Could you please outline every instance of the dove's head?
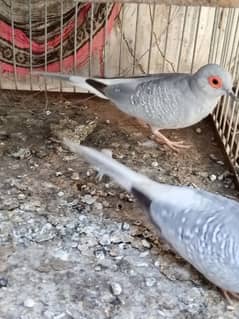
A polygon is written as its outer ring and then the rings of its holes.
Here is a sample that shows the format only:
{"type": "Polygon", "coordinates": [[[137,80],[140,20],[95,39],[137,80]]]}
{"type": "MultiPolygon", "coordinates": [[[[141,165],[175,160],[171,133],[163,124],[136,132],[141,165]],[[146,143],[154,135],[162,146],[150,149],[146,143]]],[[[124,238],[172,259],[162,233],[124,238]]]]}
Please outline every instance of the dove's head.
{"type": "Polygon", "coordinates": [[[193,78],[195,81],[198,88],[203,91],[203,93],[210,97],[211,98],[217,98],[224,95],[229,94],[232,98],[236,99],[236,98],[233,91],[233,82],[230,73],[225,70],[220,66],[216,64],[207,64],[199,69],[193,76],[193,78]]]}

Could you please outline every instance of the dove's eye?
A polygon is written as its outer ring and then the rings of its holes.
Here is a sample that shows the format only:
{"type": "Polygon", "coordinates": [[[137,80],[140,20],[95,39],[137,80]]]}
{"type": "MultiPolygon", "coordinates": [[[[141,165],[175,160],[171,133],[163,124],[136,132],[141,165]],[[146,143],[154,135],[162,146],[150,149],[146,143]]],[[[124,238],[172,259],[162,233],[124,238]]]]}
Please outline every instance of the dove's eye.
{"type": "Polygon", "coordinates": [[[208,81],[211,87],[214,88],[218,89],[222,88],[222,81],[220,77],[216,76],[210,76],[209,78],[208,76],[208,81]]]}

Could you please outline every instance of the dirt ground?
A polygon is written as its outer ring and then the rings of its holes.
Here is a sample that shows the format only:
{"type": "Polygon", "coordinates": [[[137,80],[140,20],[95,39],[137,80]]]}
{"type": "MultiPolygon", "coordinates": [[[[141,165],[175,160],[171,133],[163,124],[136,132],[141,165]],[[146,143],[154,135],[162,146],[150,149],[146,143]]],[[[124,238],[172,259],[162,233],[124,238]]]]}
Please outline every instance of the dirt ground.
{"type": "Polygon", "coordinates": [[[169,250],[168,246],[160,240],[148,223],[134,199],[106,177],[98,182],[96,172],[80,159],[62,146],[61,136],[76,136],[83,144],[102,149],[111,149],[115,158],[133,168],[144,173],[158,181],[174,184],[190,185],[237,198],[238,194],[222,153],[217,144],[210,121],[206,120],[194,127],[182,130],[165,132],[166,136],[176,140],[184,139],[192,147],[177,154],[149,140],[149,132],[141,127],[134,119],[129,119],[107,102],[80,95],[48,95],[47,104],[44,93],[23,93],[1,92],[0,111],[0,153],[1,157],[0,182],[0,319],[89,319],[113,318],[117,319],[204,318],[239,318],[239,303],[235,300],[233,311],[227,304],[221,293],[189,265],[169,250]]]}

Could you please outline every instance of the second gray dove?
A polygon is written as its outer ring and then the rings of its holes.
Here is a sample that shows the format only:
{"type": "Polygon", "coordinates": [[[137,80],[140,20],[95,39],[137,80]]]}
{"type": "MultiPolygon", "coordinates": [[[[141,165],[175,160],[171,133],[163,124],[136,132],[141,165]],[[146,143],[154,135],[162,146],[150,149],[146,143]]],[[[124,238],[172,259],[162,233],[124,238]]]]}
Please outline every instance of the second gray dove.
{"type": "Polygon", "coordinates": [[[221,96],[228,94],[234,97],[232,89],[233,85],[231,75],[220,66],[216,64],[207,64],[199,69],[196,73],[192,74],[186,73],[179,73],[157,74],[153,75],[128,78],[90,78],[72,75],[66,75],[57,73],[39,72],[34,73],[67,81],[76,86],[78,86],[102,98],[107,99],[114,103],[116,107],[125,113],[136,118],[141,122],[150,127],[154,138],[157,142],[166,144],[173,149],[177,149],[185,146],[182,141],[171,141],[159,131],[163,129],[177,129],[187,127],[199,122],[210,114],[216,106],[221,96]]]}
{"type": "Polygon", "coordinates": [[[160,231],[161,235],[173,248],[177,253],[190,263],[210,281],[222,289],[226,297],[230,300],[228,292],[233,295],[239,292],[239,203],[231,199],[205,191],[188,187],[178,186],[174,186],[158,183],[132,170],[106,155],[91,148],[80,145],[65,138],[65,143],[70,150],[83,156],[90,163],[112,178],[125,189],[133,194],[146,208],[149,216],[152,222],[160,231]]]}

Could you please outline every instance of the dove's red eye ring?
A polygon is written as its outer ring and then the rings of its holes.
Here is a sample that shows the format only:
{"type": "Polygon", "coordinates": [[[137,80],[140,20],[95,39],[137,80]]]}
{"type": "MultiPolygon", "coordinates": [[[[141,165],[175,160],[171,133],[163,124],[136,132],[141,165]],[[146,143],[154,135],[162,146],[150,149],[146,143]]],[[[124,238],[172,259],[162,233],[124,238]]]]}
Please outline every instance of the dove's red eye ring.
{"type": "Polygon", "coordinates": [[[220,77],[216,76],[210,76],[209,78],[208,76],[208,81],[211,87],[214,88],[218,89],[222,88],[222,79],[220,77]]]}

